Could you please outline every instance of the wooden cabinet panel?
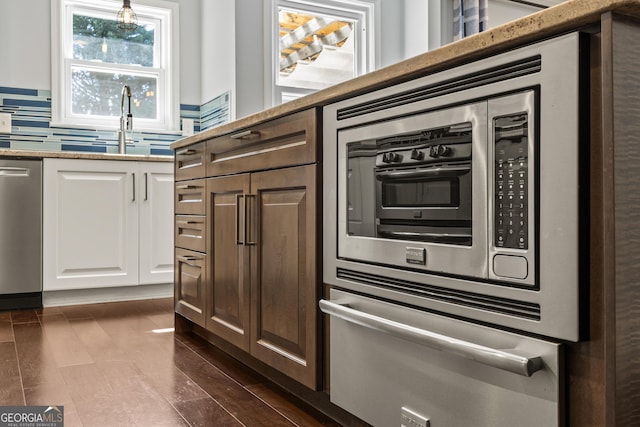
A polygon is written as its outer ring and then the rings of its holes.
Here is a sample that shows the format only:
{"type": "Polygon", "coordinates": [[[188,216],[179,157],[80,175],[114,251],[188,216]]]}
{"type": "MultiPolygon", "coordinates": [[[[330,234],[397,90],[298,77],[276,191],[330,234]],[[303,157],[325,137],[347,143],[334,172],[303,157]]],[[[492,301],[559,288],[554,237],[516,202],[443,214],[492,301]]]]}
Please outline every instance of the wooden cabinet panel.
{"type": "Polygon", "coordinates": [[[206,255],[201,253],[190,251],[184,249],[176,248],[175,273],[175,312],[180,314],[201,326],[205,327],[205,311],[204,307],[205,299],[206,255]]]}
{"type": "Polygon", "coordinates": [[[318,307],[319,289],[318,231],[320,227],[318,194],[319,150],[318,110],[310,109],[206,141],[205,170],[198,175],[192,172],[201,169],[197,159],[201,143],[176,154],[175,210],[176,214],[176,246],[199,251],[206,260],[204,291],[196,279],[200,270],[178,257],[176,263],[182,263],[180,276],[176,273],[176,312],[200,324],[199,298],[203,298],[204,328],[216,336],[312,389],[317,390],[320,383],[319,368],[321,327],[318,307]],[[204,247],[195,241],[206,242],[204,247]],[[206,236],[200,240],[204,228],[206,236]]]}
{"type": "Polygon", "coordinates": [[[206,221],[205,216],[196,216],[176,215],[175,224],[175,243],[177,247],[188,249],[201,252],[206,252],[206,221]]]}
{"type": "Polygon", "coordinates": [[[316,183],[317,166],[313,165],[252,174],[251,191],[255,194],[256,212],[256,244],[252,249],[252,331],[251,354],[315,390],[318,383],[316,364],[317,360],[318,318],[316,305],[319,297],[319,283],[317,278],[316,183]]]}
{"type": "Polygon", "coordinates": [[[210,288],[207,300],[207,311],[206,328],[235,345],[245,350],[249,350],[249,325],[250,319],[249,296],[249,247],[241,243],[245,240],[245,221],[244,217],[246,196],[249,192],[250,175],[237,175],[228,177],[212,178],[207,181],[207,227],[208,253],[210,257],[210,265],[207,282],[210,288]]]}
{"type": "Polygon", "coordinates": [[[175,163],[175,179],[178,181],[201,178],[205,176],[206,165],[205,162],[205,144],[203,142],[180,149],[176,151],[174,165],[175,163]]]}
{"type": "Polygon", "coordinates": [[[270,169],[312,163],[319,158],[318,151],[316,110],[311,109],[257,125],[249,129],[244,129],[233,134],[217,137],[206,142],[206,170],[207,176],[214,176],[270,169]]]}
{"type": "Polygon", "coordinates": [[[206,191],[206,180],[202,179],[177,183],[175,186],[175,214],[198,215],[205,215],[206,211],[205,197],[206,191]]]}

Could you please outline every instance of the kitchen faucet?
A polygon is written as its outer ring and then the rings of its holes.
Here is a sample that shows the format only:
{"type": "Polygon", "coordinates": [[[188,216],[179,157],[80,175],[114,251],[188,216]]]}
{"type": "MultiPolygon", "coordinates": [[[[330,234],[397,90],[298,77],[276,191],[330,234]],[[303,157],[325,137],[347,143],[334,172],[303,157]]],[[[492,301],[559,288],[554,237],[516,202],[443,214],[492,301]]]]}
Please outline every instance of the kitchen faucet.
{"type": "Polygon", "coordinates": [[[126,131],[132,131],[132,121],[133,117],[131,113],[131,91],[130,86],[124,85],[121,92],[121,104],[120,127],[118,135],[118,154],[126,154],[126,131]],[[125,119],[124,110],[124,104],[125,92],[128,99],[128,112],[125,119]]]}

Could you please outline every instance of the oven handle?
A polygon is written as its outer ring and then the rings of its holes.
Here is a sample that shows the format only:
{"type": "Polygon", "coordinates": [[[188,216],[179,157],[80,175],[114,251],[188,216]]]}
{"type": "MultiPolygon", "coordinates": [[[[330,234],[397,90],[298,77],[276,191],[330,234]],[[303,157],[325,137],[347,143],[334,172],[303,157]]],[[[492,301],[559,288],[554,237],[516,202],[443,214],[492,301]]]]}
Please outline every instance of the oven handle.
{"type": "Polygon", "coordinates": [[[449,352],[480,363],[506,371],[529,377],[537,371],[542,369],[543,365],[541,356],[527,357],[469,342],[415,327],[353,309],[347,306],[321,299],[319,303],[320,308],[324,313],[335,316],[349,322],[398,337],[402,339],[442,351],[449,352]]]}
{"type": "Polygon", "coordinates": [[[468,233],[461,234],[443,233],[415,232],[385,230],[379,228],[378,231],[380,237],[401,238],[418,238],[425,239],[429,238],[434,239],[440,239],[453,242],[461,240],[467,240],[472,238],[472,235],[468,233]]]}
{"type": "Polygon", "coordinates": [[[381,181],[398,179],[403,180],[417,178],[424,178],[450,176],[459,176],[464,174],[470,172],[471,168],[470,166],[440,166],[442,167],[430,168],[423,168],[407,170],[380,170],[376,171],[376,178],[381,181]]]}

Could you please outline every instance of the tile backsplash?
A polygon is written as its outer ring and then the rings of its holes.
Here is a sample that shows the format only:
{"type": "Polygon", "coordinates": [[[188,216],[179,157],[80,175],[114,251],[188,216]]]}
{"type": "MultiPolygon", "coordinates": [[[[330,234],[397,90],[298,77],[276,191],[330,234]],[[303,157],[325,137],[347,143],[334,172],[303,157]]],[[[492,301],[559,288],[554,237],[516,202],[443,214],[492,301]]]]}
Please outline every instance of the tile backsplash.
{"type": "MultiPolygon", "coordinates": [[[[16,150],[57,151],[84,151],[110,153],[116,153],[118,143],[117,129],[109,130],[100,130],[85,128],[51,127],[50,123],[51,119],[51,91],[45,90],[4,87],[0,87],[0,113],[10,113],[12,117],[12,134],[0,133],[0,148],[8,148],[16,150]]],[[[229,122],[229,93],[226,92],[202,105],[180,104],[180,118],[192,119],[194,123],[194,131],[198,132],[229,122]]],[[[174,155],[169,145],[182,137],[182,133],[157,133],[136,131],[134,127],[133,136],[135,143],[127,148],[128,153],[144,155],[174,155]]]]}

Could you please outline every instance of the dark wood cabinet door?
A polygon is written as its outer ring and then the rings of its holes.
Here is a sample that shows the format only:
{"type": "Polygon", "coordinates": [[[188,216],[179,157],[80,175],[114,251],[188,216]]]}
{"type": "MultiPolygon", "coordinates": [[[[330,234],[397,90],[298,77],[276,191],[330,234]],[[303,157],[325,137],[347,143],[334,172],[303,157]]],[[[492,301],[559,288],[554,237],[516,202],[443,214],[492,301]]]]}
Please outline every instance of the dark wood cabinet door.
{"type": "Polygon", "coordinates": [[[248,237],[252,244],[252,270],[251,289],[252,327],[251,354],[255,357],[313,389],[318,389],[318,312],[317,307],[319,283],[318,279],[316,198],[317,166],[309,165],[251,174],[250,221],[248,237]]]}
{"type": "Polygon", "coordinates": [[[249,192],[250,178],[248,174],[225,177],[211,178],[207,180],[206,189],[207,215],[207,252],[209,260],[207,282],[206,329],[242,349],[248,351],[250,347],[249,323],[250,319],[250,293],[249,285],[250,273],[249,248],[246,244],[245,228],[246,196],[249,192]]]}
{"type": "Polygon", "coordinates": [[[174,290],[175,312],[180,314],[197,324],[201,326],[205,326],[205,283],[206,255],[202,253],[187,250],[180,248],[175,248],[175,268],[174,272],[175,278],[174,290]]]}

